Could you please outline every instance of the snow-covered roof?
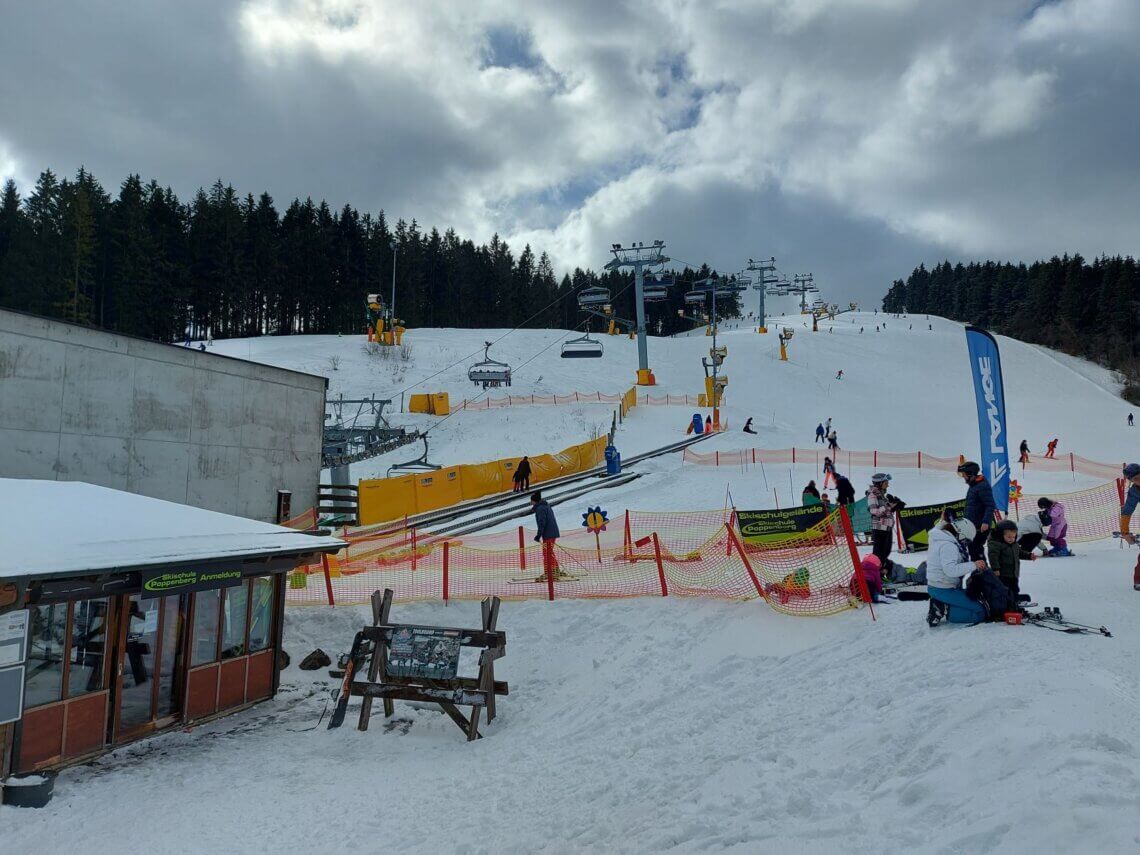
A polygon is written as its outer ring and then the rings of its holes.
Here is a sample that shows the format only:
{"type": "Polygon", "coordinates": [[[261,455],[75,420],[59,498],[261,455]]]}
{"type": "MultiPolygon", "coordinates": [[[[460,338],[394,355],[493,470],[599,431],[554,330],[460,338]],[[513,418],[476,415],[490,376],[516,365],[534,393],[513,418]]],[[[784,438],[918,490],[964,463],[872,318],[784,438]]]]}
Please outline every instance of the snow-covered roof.
{"type": "Polygon", "coordinates": [[[28,575],[56,575],[117,568],[136,568],[164,564],[259,555],[284,555],[323,551],[343,546],[343,542],[331,537],[309,535],[283,527],[80,482],[0,478],[0,579],[28,575]]]}

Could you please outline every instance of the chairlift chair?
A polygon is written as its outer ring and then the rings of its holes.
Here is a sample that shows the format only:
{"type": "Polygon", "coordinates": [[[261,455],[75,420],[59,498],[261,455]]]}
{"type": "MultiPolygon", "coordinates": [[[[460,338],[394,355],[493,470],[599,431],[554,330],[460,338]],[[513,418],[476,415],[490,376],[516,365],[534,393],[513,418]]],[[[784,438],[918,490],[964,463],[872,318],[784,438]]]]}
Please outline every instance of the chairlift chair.
{"type": "Polygon", "coordinates": [[[707,292],[696,290],[688,291],[684,296],[684,300],[686,304],[693,305],[704,305],[706,301],[707,292]]]}
{"type": "Polygon", "coordinates": [[[511,367],[506,363],[491,359],[489,355],[489,349],[493,342],[485,342],[485,360],[476,363],[469,368],[468,373],[469,380],[485,389],[489,387],[511,386],[511,367]]]}
{"type": "Polygon", "coordinates": [[[389,478],[394,474],[412,474],[420,472],[426,472],[437,471],[441,469],[441,465],[435,464],[428,461],[428,435],[425,433],[420,436],[424,445],[423,453],[415,459],[405,462],[391,465],[386,472],[389,478]]]}
{"type": "Polygon", "coordinates": [[[578,297],[578,304],[580,308],[600,306],[610,303],[610,293],[609,289],[602,287],[590,287],[579,292],[578,297]]]}
{"type": "Polygon", "coordinates": [[[643,298],[645,302],[659,302],[667,299],[668,295],[667,285],[652,283],[647,283],[643,285],[643,298]]]}
{"type": "Polygon", "coordinates": [[[561,347],[561,358],[598,358],[602,356],[604,349],[601,341],[591,338],[588,331],[583,336],[568,340],[561,347]]]}

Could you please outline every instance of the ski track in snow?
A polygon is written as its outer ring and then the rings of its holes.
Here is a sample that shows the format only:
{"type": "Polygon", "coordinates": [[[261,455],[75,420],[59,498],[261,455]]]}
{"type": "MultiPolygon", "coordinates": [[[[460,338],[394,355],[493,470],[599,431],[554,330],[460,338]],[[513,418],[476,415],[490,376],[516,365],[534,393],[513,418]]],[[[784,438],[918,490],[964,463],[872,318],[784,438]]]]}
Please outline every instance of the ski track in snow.
{"type": "MultiPolygon", "coordinates": [[[[54,802],[40,812],[0,807],[3,851],[68,852],[125,832],[124,813],[150,820],[129,826],[130,847],[145,852],[549,852],[857,852],[1012,853],[1140,851],[1140,634],[1130,572],[1137,552],[1101,543],[1076,545],[1077,557],[1023,564],[1023,586],[1043,605],[1061,605],[1067,619],[1110,627],[1114,638],[1064,635],[1029,626],[926,627],[926,603],[892,603],[828,618],[796,618],[775,613],[761,602],[715,602],[671,597],[613,601],[505,602],[499,620],[509,642],[496,674],[512,686],[484,740],[469,745],[445,715],[399,702],[387,726],[378,704],[368,733],[355,731],[357,702],[338,732],[315,726],[337,681],[290,666],[276,700],[200,728],[156,737],[59,776],[54,802]]],[[[833,332],[810,333],[799,316],[770,320],[767,337],[743,329],[725,333],[730,381],[725,414],[734,430],[704,442],[700,449],[810,446],[815,423],[833,415],[844,447],[950,455],[977,449],[977,427],[961,325],[937,318],[892,319],[861,313],[837,317],[833,332]],[[776,332],[783,323],[796,327],[789,363],[778,363],[776,332]],[[754,416],[760,437],[738,432],[746,417],[754,416]]],[[[1058,435],[1062,450],[1106,461],[1139,456],[1108,372],[1002,338],[1012,444],[1025,436],[1036,450],[1058,435]]],[[[729,487],[738,507],[785,505],[817,471],[813,465],[740,470],[685,466],[676,455],[644,463],[638,481],[587,497],[610,511],[720,508],[729,487]]],[[[433,434],[432,457],[442,463],[474,462],[512,453],[542,453],[584,440],[595,425],[608,426],[613,404],[463,412],[433,434]]],[[[331,394],[391,394],[397,368],[364,355],[359,338],[307,337],[216,342],[218,352],[331,375],[331,394]],[[336,373],[323,367],[337,353],[343,358],[336,373]]],[[[621,392],[631,384],[636,343],[605,336],[606,358],[589,363],[558,359],[556,346],[518,372],[511,393],[621,392]]],[[[285,636],[294,664],[317,645],[335,657],[369,618],[366,607],[289,609],[285,636]]],[[[650,342],[650,360],[661,386],[652,393],[698,393],[710,338],[694,335],[650,342]]],[[[412,330],[413,361],[403,368],[402,386],[436,371],[500,333],[480,330],[412,330]]],[[[638,407],[617,434],[624,455],[676,440],[692,412],[682,407],[638,407]]],[[[896,471],[892,491],[913,503],[958,497],[963,487],[949,474],[896,471]]],[[[396,605],[393,620],[475,627],[479,607],[469,603],[396,605]]],[[[564,333],[528,330],[492,348],[492,357],[518,364],[564,333]]],[[[1020,478],[1027,492],[1069,491],[1096,483],[1080,476],[1029,473],[1020,478]]],[[[465,378],[466,362],[415,391],[449,391],[453,400],[480,394],[465,378]]],[[[417,452],[413,446],[353,467],[354,477],[368,477],[417,452]]],[[[432,425],[439,420],[403,414],[393,423],[432,425]]],[[[577,525],[577,506],[558,511],[564,527],[577,525]]],[[[871,472],[850,472],[859,488],[871,472]]]]}

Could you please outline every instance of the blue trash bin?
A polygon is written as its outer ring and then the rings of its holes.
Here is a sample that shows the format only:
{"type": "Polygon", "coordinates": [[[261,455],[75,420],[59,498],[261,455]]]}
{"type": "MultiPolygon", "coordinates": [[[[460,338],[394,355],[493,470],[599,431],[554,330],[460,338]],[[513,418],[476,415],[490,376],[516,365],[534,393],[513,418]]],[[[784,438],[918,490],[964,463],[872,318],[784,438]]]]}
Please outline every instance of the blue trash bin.
{"type": "Polygon", "coordinates": [[[692,419],[692,433],[699,435],[704,433],[704,427],[705,423],[703,418],[700,413],[694,413],[692,419]]]}
{"type": "Polygon", "coordinates": [[[620,452],[611,444],[605,448],[606,475],[616,475],[621,473],[621,459],[620,452]]]}

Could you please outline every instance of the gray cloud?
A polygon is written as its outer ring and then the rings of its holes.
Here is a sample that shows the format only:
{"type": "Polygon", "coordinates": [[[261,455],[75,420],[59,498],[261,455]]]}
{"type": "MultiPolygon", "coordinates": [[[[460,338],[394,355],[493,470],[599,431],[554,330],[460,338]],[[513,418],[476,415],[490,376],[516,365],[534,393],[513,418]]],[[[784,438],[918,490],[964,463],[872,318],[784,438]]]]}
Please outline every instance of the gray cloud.
{"type": "Polygon", "coordinates": [[[1127,0],[763,0],[745,4],[558,1],[402,4],[381,0],[270,0],[125,3],[91,0],[83,4],[25,3],[6,10],[0,61],[0,171],[28,186],[44,166],[70,173],[82,163],[112,187],[133,170],[173,185],[183,197],[220,176],[243,192],[269,190],[281,202],[304,195],[386,212],[486,239],[494,232],[551,252],[560,267],[601,266],[610,242],[663,238],[676,258],[735,271],[751,256],[775,254],[786,271],[814,271],[827,297],[870,301],[917,263],[982,256],[1025,260],[1058,252],[1133,253],[1140,211],[1132,199],[1137,180],[1140,5],[1127,0]]]}

